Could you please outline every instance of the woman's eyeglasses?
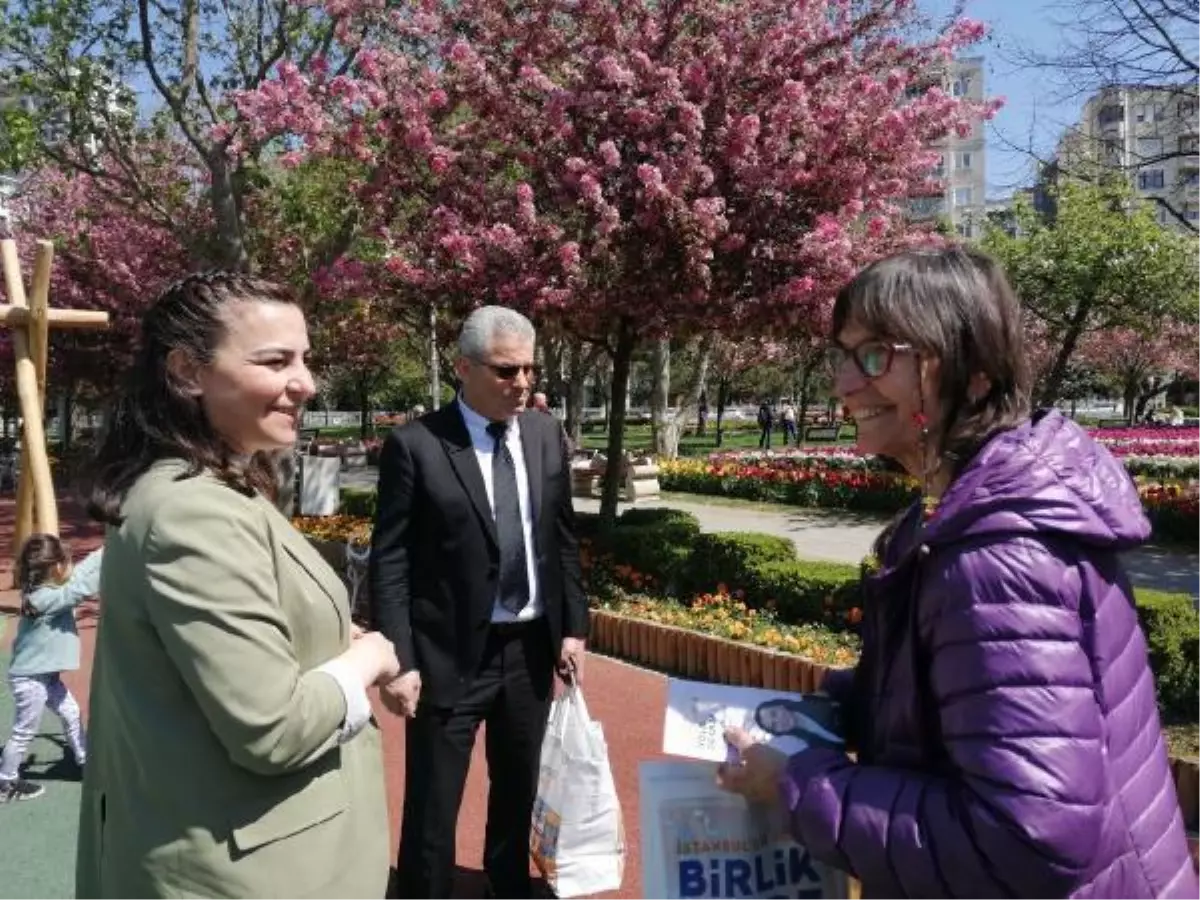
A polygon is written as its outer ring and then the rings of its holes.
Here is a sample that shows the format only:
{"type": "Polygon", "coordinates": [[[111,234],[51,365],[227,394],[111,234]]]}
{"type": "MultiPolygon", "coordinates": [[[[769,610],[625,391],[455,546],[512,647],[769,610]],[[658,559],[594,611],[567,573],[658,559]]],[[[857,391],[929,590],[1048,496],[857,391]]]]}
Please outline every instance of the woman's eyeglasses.
{"type": "Polygon", "coordinates": [[[496,377],[502,380],[510,381],[516,378],[518,374],[522,373],[531,381],[536,381],[540,373],[540,367],[536,365],[502,365],[489,363],[481,360],[476,360],[477,363],[491,370],[496,377]]]}
{"type": "Polygon", "coordinates": [[[874,339],[868,339],[849,349],[837,344],[831,345],[826,351],[826,360],[831,372],[836,376],[842,369],[848,360],[852,360],[860,373],[868,379],[878,378],[889,372],[896,353],[914,352],[915,348],[911,344],[897,343],[874,339]]]}

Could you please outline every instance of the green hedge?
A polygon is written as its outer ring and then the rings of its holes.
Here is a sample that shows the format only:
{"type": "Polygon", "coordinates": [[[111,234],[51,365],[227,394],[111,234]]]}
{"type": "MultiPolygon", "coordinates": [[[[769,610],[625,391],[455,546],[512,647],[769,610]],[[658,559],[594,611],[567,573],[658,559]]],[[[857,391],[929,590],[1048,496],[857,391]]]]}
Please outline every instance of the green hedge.
{"type": "Polygon", "coordinates": [[[616,560],[654,578],[660,587],[669,594],[676,594],[684,589],[686,570],[693,555],[692,549],[701,538],[699,521],[693,514],[671,509],[633,509],[628,510],[618,519],[616,528],[607,536],[606,547],[616,560]]]}
{"type": "Polygon", "coordinates": [[[688,595],[711,591],[722,583],[730,589],[745,589],[750,579],[750,568],[768,563],[794,563],[796,556],[794,544],[789,538],[750,532],[719,532],[699,535],[691,546],[691,557],[681,588],[688,595]]]}
{"type": "Polygon", "coordinates": [[[748,606],[773,608],[783,622],[823,622],[833,627],[843,627],[851,610],[861,606],[860,567],[836,563],[794,560],[785,562],[775,561],[753,564],[747,568],[745,581],[741,583],[748,606]]]}
{"type": "Polygon", "coordinates": [[[1155,671],[1160,707],[1165,718],[1171,721],[1195,721],[1197,717],[1197,700],[1200,695],[1200,624],[1192,598],[1185,594],[1173,594],[1139,588],[1135,591],[1138,616],[1147,638],[1151,667],[1155,671]]]}
{"type": "Polygon", "coordinates": [[[363,516],[373,519],[376,513],[377,501],[377,491],[373,488],[358,488],[342,487],[340,491],[340,507],[339,512],[344,515],[363,516]]]}

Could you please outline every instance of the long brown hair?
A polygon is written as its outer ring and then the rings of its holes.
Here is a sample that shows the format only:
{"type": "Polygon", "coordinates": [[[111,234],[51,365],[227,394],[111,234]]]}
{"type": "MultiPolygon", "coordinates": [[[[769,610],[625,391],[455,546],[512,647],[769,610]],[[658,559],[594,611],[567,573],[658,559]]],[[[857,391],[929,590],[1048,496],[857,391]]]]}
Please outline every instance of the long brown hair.
{"type": "Polygon", "coordinates": [[[276,488],[275,469],[271,453],[255,453],[248,462],[237,460],[237,454],[209,422],[199,401],[184,391],[167,367],[170,351],[180,349],[200,365],[210,362],[227,329],[224,312],[232,303],[248,301],[294,304],[295,300],[286,288],[269,281],[228,270],[192,274],[172,284],[157,298],[142,318],[140,350],[128,375],[128,386],[112,411],[104,437],[95,459],[87,509],[94,518],[110,524],[121,524],[120,509],[128,489],[156,460],[175,457],[190,463],[185,478],[208,470],[232,488],[248,494],[258,492],[274,499],[276,488]]]}

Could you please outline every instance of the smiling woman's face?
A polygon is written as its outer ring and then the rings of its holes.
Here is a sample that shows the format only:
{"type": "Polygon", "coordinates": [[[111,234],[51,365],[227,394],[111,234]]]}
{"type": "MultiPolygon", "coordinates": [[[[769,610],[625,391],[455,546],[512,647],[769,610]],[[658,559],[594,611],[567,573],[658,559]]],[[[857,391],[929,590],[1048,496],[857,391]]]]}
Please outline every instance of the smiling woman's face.
{"type": "MultiPolygon", "coordinates": [[[[919,476],[924,467],[921,451],[921,428],[917,419],[921,413],[932,430],[941,419],[936,385],[937,360],[921,358],[909,349],[894,351],[887,369],[875,377],[867,377],[850,357],[833,374],[836,394],[857,426],[859,452],[887,456],[898,461],[913,475],[919,476]],[[923,386],[924,402],[920,399],[923,386]]],[[[851,319],[836,337],[837,343],[848,351],[870,342],[878,341],[885,345],[896,344],[889,336],[874,333],[851,319]]]]}
{"type": "Polygon", "coordinates": [[[230,304],[221,314],[226,328],[210,363],[199,368],[196,379],[196,392],[210,424],[235,451],[244,454],[285,449],[295,444],[304,404],[316,391],[306,360],[310,345],[302,309],[290,303],[241,301],[230,304]]]}

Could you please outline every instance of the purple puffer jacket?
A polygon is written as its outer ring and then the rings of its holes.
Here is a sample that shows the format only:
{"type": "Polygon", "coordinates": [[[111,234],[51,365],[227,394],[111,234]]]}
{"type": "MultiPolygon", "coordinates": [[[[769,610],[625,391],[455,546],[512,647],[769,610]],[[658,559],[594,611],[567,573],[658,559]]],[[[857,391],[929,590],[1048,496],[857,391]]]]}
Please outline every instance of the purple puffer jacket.
{"type": "Polygon", "coordinates": [[[860,751],[858,764],[836,751],[811,749],[791,758],[782,784],[795,835],[818,858],[856,874],[869,897],[1197,897],[1200,888],[1188,851],[1162,734],[1146,647],[1117,552],[1141,543],[1150,532],[1134,486],[1121,465],[1072,422],[1052,411],[991,440],[953,483],[935,514],[918,533],[918,508],[896,530],[879,574],[866,582],[863,657],[852,678],[830,679],[825,688],[844,703],[860,751]]]}

